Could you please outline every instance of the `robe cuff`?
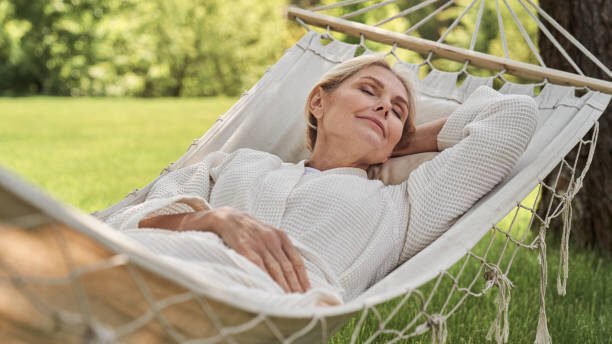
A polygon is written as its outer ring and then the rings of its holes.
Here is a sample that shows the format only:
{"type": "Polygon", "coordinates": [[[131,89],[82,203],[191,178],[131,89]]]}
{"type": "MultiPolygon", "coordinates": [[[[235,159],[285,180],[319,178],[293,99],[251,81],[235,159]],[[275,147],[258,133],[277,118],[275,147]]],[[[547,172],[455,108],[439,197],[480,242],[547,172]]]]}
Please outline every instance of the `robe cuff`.
{"type": "Polygon", "coordinates": [[[168,198],[151,199],[130,209],[126,217],[116,228],[120,230],[124,230],[132,228],[138,228],[139,222],[145,219],[161,215],[167,215],[185,213],[189,213],[197,211],[206,210],[210,209],[210,205],[203,198],[196,196],[184,196],[179,195],[168,198]]]}

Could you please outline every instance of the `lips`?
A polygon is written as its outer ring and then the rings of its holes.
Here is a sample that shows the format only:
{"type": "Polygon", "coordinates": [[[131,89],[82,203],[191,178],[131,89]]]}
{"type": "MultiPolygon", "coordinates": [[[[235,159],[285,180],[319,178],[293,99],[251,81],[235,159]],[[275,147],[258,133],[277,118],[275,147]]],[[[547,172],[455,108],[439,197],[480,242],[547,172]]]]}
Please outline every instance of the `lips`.
{"type": "Polygon", "coordinates": [[[374,117],[364,116],[355,116],[358,118],[372,121],[373,122],[380,128],[383,135],[383,136],[387,136],[385,134],[385,130],[382,122],[378,119],[374,117]]]}

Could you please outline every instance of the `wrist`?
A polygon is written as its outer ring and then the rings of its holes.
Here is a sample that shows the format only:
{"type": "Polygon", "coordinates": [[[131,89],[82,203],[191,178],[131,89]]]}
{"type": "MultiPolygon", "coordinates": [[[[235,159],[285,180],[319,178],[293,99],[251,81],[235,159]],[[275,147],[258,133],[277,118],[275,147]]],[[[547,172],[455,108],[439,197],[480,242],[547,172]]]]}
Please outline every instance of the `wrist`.
{"type": "Polygon", "coordinates": [[[210,231],[219,234],[215,229],[216,220],[216,216],[212,210],[204,210],[185,214],[179,226],[179,230],[182,231],[194,230],[201,231],[210,231]]]}

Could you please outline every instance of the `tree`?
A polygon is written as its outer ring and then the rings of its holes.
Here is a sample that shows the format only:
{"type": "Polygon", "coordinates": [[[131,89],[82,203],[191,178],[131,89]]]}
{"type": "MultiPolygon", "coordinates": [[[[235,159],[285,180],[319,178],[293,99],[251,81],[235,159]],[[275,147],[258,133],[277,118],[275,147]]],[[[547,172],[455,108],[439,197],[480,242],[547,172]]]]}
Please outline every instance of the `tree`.
{"type": "MultiPolygon", "coordinates": [[[[612,251],[612,173],[612,130],[612,106],[608,106],[599,121],[600,128],[599,137],[593,162],[583,184],[583,188],[576,196],[574,201],[572,225],[575,230],[573,235],[580,246],[598,247],[607,251],[612,251]]],[[[565,28],[606,66],[612,66],[612,50],[609,45],[612,31],[612,2],[607,0],[540,0],[540,7],[550,15],[565,28]]],[[[586,75],[602,79],[611,80],[604,73],[558,33],[554,35],[586,75]]],[[[573,72],[573,70],[548,39],[542,36],[539,42],[540,52],[546,64],[550,67],[573,72]]]]}
{"type": "Polygon", "coordinates": [[[84,0],[68,2],[45,0],[36,1],[18,0],[0,0],[0,89],[0,93],[8,95],[34,93],[69,95],[80,86],[81,75],[85,73],[88,66],[95,58],[93,48],[93,44],[95,33],[93,29],[103,16],[118,0],[101,2],[96,0],[84,0]]]}
{"type": "Polygon", "coordinates": [[[287,0],[237,0],[233,1],[215,0],[70,0],[0,0],[0,95],[40,94],[84,96],[172,96],[237,95],[255,83],[269,66],[281,55],[287,33],[282,11],[287,0]]]}

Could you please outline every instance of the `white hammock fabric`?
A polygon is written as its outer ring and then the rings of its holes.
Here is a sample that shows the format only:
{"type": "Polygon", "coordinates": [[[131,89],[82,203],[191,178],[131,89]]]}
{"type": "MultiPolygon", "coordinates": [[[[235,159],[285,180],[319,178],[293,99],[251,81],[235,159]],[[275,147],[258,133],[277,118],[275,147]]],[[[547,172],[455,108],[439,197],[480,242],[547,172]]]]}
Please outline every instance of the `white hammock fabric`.
{"type": "MultiPolygon", "coordinates": [[[[218,289],[211,289],[130,243],[112,229],[96,219],[53,201],[5,172],[0,171],[0,291],[0,317],[10,318],[13,324],[27,323],[53,340],[77,337],[100,342],[150,340],[209,343],[273,342],[294,343],[326,342],[339,327],[354,315],[361,314],[350,341],[374,341],[380,334],[392,342],[431,331],[435,339],[444,339],[445,322],[468,295],[479,296],[494,286],[499,289],[499,312],[491,332],[499,342],[507,337],[507,301],[511,284],[506,277],[517,249],[509,253],[510,260],[495,257],[472,252],[473,248],[488,232],[505,237],[505,246],[525,247],[545,253],[544,230],[553,218],[570,209],[569,204],[588,168],[597,134],[597,120],[609,102],[611,96],[593,90],[577,98],[573,87],[546,84],[535,98],[540,110],[538,129],[526,152],[508,178],[477,203],[440,238],[354,300],[343,305],[315,310],[261,308],[244,299],[218,289]],[[514,209],[514,218],[523,210],[530,211],[529,223],[535,222],[542,227],[541,235],[526,243],[528,231],[512,233],[513,226],[505,230],[495,224],[514,209]],[[535,215],[535,205],[525,206],[518,203],[539,185],[556,191],[545,218],[535,215]],[[419,313],[404,323],[401,329],[386,329],[390,320],[412,296],[423,303],[419,313]],[[429,308],[429,301],[440,281],[450,279],[453,293],[459,293],[459,300],[436,309],[429,308]],[[448,270],[463,258],[481,265],[471,282],[461,285],[458,276],[448,270]],[[542,181],[558,165],[558,174],[569,173],[572,177],[569,187],[557,190],[557,185],[545,185],[542,181]],[[590,152],[588,162],[565,161],[564,157],[575,145],[590,152]],[[377,330],[365,340],[358,335],[365,321],[374,318],[377,330]],[[380,314],[376,306],[393,299],[399,301],[387,317],[380,314]],[[417,288],[436,278],[436,283],[428,297],[417,288]],[[40,259],[23,255],[26,248],[45,252],[40,259]],[[16,241],[24,247],[10,247],[16,241]],[[486,278],[479,283],[483,270],[486,278]],[[590,138],[582,139],[592,129],[590,138]]],[[[210,152],[221,150],[228,152],[247,147],[274,153],[286,161],[296,162],[305,158],[303,104],[307,93],[323,73],[337,63],[354,56],[358,46],[334,40],[323,46],[320,34],[311,31],[286,53],[274,67],[199,139],[195,141],[179,160],[164,170],[162,174],[194,163],[210,152]]],[[[485,78],[469,76],[457,87],[458,74],[434,70],[414,86],[421,93],[420,114],[432,111],[449,111],[480,85],[492,85],[494,77],[485,78]]],[[[102,220],[119,208],[142,201],[151,184],[132,193],[119,203],[94,215],[102,220]]],[[[534,95],[536,85],[522,85],[506,82],[500,92],[534,95]]],[[[13,330],[17,338],[35,338],[35,334],[13,330]]],[[[399,61],[407,72],[418,70],[418,66],[399,61]]]]}

